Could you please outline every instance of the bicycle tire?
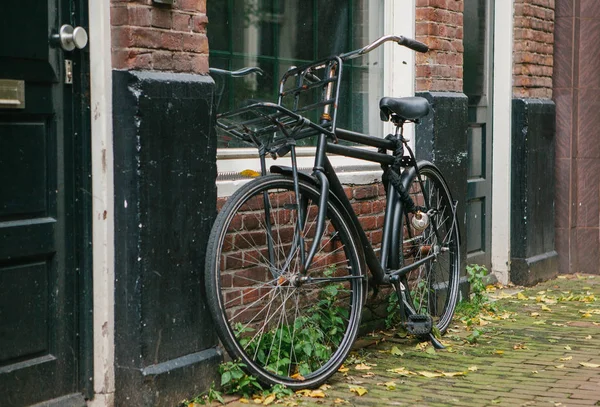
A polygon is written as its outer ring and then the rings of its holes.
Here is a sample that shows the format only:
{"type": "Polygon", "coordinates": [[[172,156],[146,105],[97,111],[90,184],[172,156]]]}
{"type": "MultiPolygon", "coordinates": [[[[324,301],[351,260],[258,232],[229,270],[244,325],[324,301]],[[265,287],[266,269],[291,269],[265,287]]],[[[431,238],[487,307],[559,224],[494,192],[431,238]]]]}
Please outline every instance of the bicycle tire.
{"type": "Polygon", "coordinates": [[[435,213],[430,217],[428,226],[422,231],[414,227],[412,223],[413,214],[405,214],[402,220],[403,241],[401,257],[404,265],[408,265],[418,261],[431,254],[436,247],[440,247],[440,253],[434,258],[417,267],[404,276],[402,281],[406,288],[408,313],[431,316],[434,325],[441,334],[445,332],[453,317],[458,298],[458,292],[460,268],[460,245],[458,225],[455,217],[454,202],[447,184],[438,168],[430,163],[419,163],[418,167],[425,192],[424,194],[416,173],[409,182],[409,193],[416,205],[430,209],[434,209],[435,213]]]}
{"type": "MultiPolygon", "coordinates": [[[[205,283],[208,305],[222,343],[233,359],[241,362],[245,371],[267,385],[282,384],[292,389],[317,387],[336,372],[345,359],[354,341],[359,326],[366,282],[363,273],[365,268],[358,241],[334,199],[329,199],[325,232],[314,260],[304,276],[320,280],[298,284],[301,275],[297,239],[298,222],[293,179],[282,175],[268,175],[256,179],[243,186],[230,197],[218,215],[210,235],[206,256],[205,283]],[[268,241],[273,242],[273,255],[269,256],[268,241]],[[269,208],[268,221],[265,207],[269,208]]],[[[304,226],[305,246],[310,247],[320,192],[318,186],[301,179],[299,186],[301,208],[307,214],[304,226]]]]}

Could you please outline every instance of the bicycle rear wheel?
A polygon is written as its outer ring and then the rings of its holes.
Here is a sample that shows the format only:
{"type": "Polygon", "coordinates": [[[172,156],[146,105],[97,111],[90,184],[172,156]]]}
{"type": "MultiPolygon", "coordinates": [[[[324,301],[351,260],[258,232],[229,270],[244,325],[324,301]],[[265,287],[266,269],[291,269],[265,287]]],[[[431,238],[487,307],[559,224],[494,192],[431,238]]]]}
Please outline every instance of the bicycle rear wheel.
{"type": "Polygon", "coordinates": [[[297,205],[293,179],[279,175],[268,175],[246,184],[230,197],[218,216],[212,230],[207,250],[205,276],[208,304],[222,342],[233,359],[239,359],[246,367],[247,372],[266,384],[283,384],[294,389],[317,386],[335,373],[346,357],[354,341],[359,324],[366,283],[363,276],[364,265],[358,242],[333,199],[329,200],[324,234],[314,259],[308,270],[302,271],[300,234],[304,239],[305,250],[311,246],[314,238],[320,191],[315,185],[305,181],[300,181],[300,206],[297,205]],[[299,208],[304,221],[302,231],[299,226],[299,208]]]}
{"type": "Polygon", "coordinates": [[[416,174],[409,184],[409,192],[416,205],[430,211],[428,226],[422,230],[415,228],[412,222],[413,214],[405,214],[403,221],[403,234],[402,259],[405,266],[419,261],[432,254],[437,250],[439,254],[434,258],[425,262],[408,273],[402,280],[407,289],[408,306],[412,314],[430,315],[436,328],[443,334],[451,322],[457,302],[460,266],[459,237],[458,225],[456,221],[452,198],[448,187],[439,170],[433,165],[426,163],[419,166],[423,189],[416,174]]]}

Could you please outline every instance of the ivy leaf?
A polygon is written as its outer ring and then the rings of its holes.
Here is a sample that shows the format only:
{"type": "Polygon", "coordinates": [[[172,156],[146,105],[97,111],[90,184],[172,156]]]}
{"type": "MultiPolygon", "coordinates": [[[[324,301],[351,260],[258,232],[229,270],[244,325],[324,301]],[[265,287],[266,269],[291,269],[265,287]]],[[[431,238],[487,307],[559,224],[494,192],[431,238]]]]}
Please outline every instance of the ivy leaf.
{"type": "Polygon", "coordinates": [[[221,386],[223,386],[230,382],[231,380],[231,373],[228,371],[227,371],[223,373],[221,377],[221,386]]]}

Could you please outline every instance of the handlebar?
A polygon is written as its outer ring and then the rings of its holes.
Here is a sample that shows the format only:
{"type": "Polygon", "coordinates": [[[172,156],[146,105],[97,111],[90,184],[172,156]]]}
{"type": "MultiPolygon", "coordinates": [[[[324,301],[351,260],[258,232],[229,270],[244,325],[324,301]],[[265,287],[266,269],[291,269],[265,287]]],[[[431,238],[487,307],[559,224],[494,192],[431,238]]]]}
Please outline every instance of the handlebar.
{"type": "Polygon", "coordinates": [[[209,68],[209,73],[223,75],[233,77],[242,77],[250,74],[255,73],[259,75],[263,75],[264,71],[258,67],[246,67],[235,71],[231,71],[217,68],[209,68]]]}
{"type": "Polygon", "coordinates": [[[341,60],[348,60],[356,58],[366,54],[372,51],[380,46],[385,42],[392,41],[404,46],[415,51],[424,53],[428,51],[429,49],[427,45],[416,40],[402,36],[387,35],[381,37],[370,44],[363,47],[359,49],[340,55],[341,60]]]}

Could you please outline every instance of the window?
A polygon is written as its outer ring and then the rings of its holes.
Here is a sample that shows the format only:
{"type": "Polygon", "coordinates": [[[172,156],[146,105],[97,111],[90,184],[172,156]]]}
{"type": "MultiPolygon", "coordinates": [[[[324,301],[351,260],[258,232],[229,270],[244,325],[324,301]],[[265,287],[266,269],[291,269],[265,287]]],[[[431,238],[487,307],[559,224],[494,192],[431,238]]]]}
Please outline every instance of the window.
{"type": "MultiPolygon", "coordinates": [[[[277,90],[280,77],[289,67],[358,48],[383,35],[383,0],[214,0],[208,3],[210,59],[210,67],[233,70],[248,66],[260,66],[266,73],[262,76],[254,75],[244,78],[229,78],[217,84],[218,90],[222,89],[219,108],[221,112],[234,109],[246,100],[261,100],[276,101],[277,90]]],[[[342,90],[338,112],[338,127],[374,134],[381,134],[382,126],[376,108],[383,89],[383,53],[381,49],[365,57],[356,59],[344,66],[342,90]]],[[[218,148],[247,147],[237,140],[219,137],[218,148]]]]}

